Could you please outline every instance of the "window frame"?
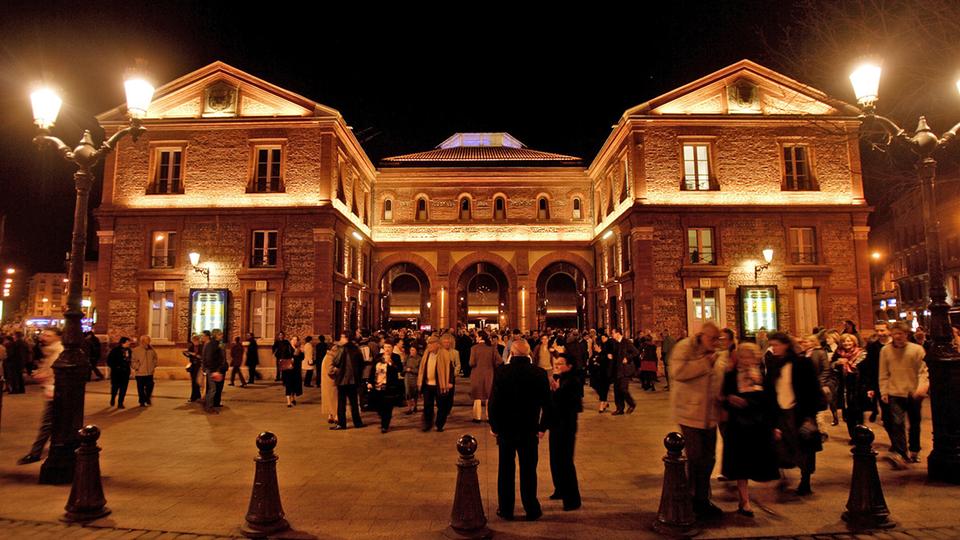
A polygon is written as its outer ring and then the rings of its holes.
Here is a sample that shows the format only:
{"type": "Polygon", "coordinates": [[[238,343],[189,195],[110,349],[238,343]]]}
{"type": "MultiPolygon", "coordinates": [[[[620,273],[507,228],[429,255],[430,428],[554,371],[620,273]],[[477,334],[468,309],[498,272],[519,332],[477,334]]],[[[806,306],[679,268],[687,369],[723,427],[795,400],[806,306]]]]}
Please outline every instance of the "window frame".
{"type": "Polygon", "coordinates": [[[583,210],[583,206],[582,197],[578,196],[572,197],[571,206],[571,219],[576,220],[582,220],[584,215],[583,210]]]}
{"type": "Polygon", "coordinates": [[[791,264],[798,265],[815,265],[819,263],[819,244],[817,236],[817,228],[813,226],[788,226],[788,242],[791,264]],[[809,230],[811,243],[809,251],[802,251],[803,245],[800,231],[809,230]]]}
{"type": "MultiPolygon", "coordinates": [[[[719,191],[719,183],[716,177],[716,162],[714,141],[712,139],[694,138],[686,139],[681,137],[680,142],[680,191],[692,192],[719,191]],[[694,148],[701,147],[706,148],[707,156],[706,162],[707,164],[707,189],[699,189],[699,178],[695,178],[696,187],[692,188],[687,187],[686,161],[685,150],[689,146],[694,148]]],[[[696,164],[700,161],[696,156],[696,151],[694,149],[695,177],[699,177],[699,170],[696,164]]]]}
{"type": "Polygon", "coordinates": [[[685,264],[695,265],[699,266],[704,265],[717,265],[718,256],[716,228],[711,226],[687,226],[685,233],[686,253],[685,264]],[[710,248],[711,256],[707,262],[703,256],[704,251],[703,249],[702,232],[709,232],[710,248]],[[695,231],[697,253],[700,261],[693,262],[693,251],[690,242],[690,233],[695,231]]]}
{"type": "Polygon", "coordinates": [[[250,168],[247,194],[266,194],[285,193],[285,178],[287,153],[286,148],[286,140],[267,139],[261,140],[250,140],[250,168]],[[261,150],[268,150],[267,170],[268,175],[265,181],[267,190],[258,190],[259,180],[258,176],[259,164],[259,155],[261,150]],[[279,175],[277,179],[277,189],[272,189],[270,171],[275,163],[272,158],[274,149],[280,152],[279,165],[279,175]]]}
{"type": "Polygon", "coordinates": [[[168,343],[173,341],[173,323],[175,318],[176,300],[176,296],[172,290],[160,291],[149,290],[147,297],[148,304],[147,317],[147,326],[146,333],[153,341],[157,342],[168,343]],[[166,332],[168,336],[159,335],[154,335],[154,328],[155,314],[159,314],[160,320],[157,325],[161,328],[161,333],[166,332]],[[155,310],[153,306],[154,299],[154,295],[162,295],[160,310],[155,310]],[[174,304],[167,309],[166,305],[168,298],[174,304]]]}
{"type": "Polygon", "coordinates": [[[495,195],[493,199],[492,218],[493,221],[507,221],[507,207],[506,203],[507,201],[506,196],[502,195],[495,195]],[[502,216],[498,218],[497,202],[502,200],[502,216]]]}
{"type": "Polygon", "coordinates": [[[550,198],[546,195],[542,194],[537,197],[537,205],[536,209],[537,213],[536,219],[539,221],[548,221],[551,219],[550,204],[550,198]],[[543,202],[545,207],[543,210],[545,214],[544,216],[541,216],[541,202],[543,202]]]}
{"type": "Polygon", "coordinates": [[[279,251],[279,241],[280,237],[278,229],[255,229],[251,231],[251,242],[249,256],[249,263],[251,268],[277,268],[280,262],[279,251]],[[256,246],[256,241],[258,233],[265,233],[263,246],[264,256],[267,264],[261,264],[257,262],[256,253],[258,249],[256,246]],[[268,241],[272,232],[274,239],[274,244],[271,248],[268,241]],[[269,264],[271,250],[273,253],[273,264],[269,264]]]}
{"type": "Polygon", "coordinates": [[[382,205],[382,220],[386,222],[393,221],[393,199],[389,197],[383,200],[382,205]]]}
{"type": "Polygon", "coordinates": [[[149,268],[154,269],[169,269],[176,267],[176,253],[178,234],[176,230],[152,230],[149,239],[149,268]],[[162,251],[167,255],[157,255],[157,245],[160,241],[157,240],[157,236],[161,234],[165,235],[162,241],[165,247],[162,251]],[[161,265],[156,263],[158,258],[164,258],[169,262],[161,265]]]}
{"type": "Polygon", "coordinates": [[[462,195],[458,198],[457,209],[458,207],[457,214],[458,221],[472,221],[472,198],[468,195],[462,195]],[[467,205],[466,213],[466,217],[464,217],[464,211],[463,207],[465,201],[467,205]]]}
{"type": "Polygon", "coordinates": [[[820,190],[814,171],[813,151],[811,145],[805,142],[783,141],[779,143],[780,151],[780,163],[782,175],[781,184],[781,191],[802,192],[820,190]],[[788,149],[803,148],[805,155],[805,160],[803,161],[805,169],[807,187],[798,187],[796,175],[796,151],[791,152],[792,155],[789,161],[787,155],[788,149]],[[793,185],[791,188],[791,179],[787,171],[788,161],[792,163],[792,169],[794,173],[792,179],[793,185]]]}
{"type": "Polygon", "coordinates": [[[414,221],[430,221],[429,202],[429,198],[425,195],[420,195],[415,198],[414,217],[414,221]],[[423,211],[424,215],[422,219],[420,216],[420,202],[423,201],[423,211]]]}
{"type": "Polygon", "coordinates": [[[146,192],[147,195],[175,195],[184,193],[186,154],[187,143],[184,141],[157,141],[151,144],[149,162],[150,178],[146,192]],[[177,190],[159,191],[160,172],[160,168],[162,160],[162,154],[169,152],[179,152],[180,156],[178,186],[177,190]]]}
{"type": "Polygon", "coordinates": [[[247,331],[252,333],[256,337],[267,337],[276,336],[276,329],[278,309],[277,300],[277,291],[267,290],[250,290],[248,298],[248,327],[247,331]],[[266,331],[269,326],[267,313],[269,308],[269,300],[272,294],[273,301],[273,327],[268,334],[266,331]],[[262,334],[257,332],[257,317],[254,310],[260,306],[264,311],[260,318],[259,330],[265,331],[262,334]],[[258,297],[260,299],[259,306],[257,301],[258,297]]]}

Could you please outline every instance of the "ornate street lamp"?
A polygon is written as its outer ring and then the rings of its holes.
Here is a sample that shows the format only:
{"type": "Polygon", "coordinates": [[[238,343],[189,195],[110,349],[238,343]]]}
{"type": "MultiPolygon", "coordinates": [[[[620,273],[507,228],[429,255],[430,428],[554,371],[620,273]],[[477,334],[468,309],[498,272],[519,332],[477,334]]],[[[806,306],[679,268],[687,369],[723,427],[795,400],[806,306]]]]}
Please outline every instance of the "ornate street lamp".
{"type": "Polygon", "coordinates": [[[33,113],[38,132],[33,141],[40,149],[51,148],[57,150],[61,157],[77,166],[74,178],[76,197],[69,270],[67,310],[64,317],[63,351],[53,365],[55,376],[55,391],[53,401],[53,421],[49,454],[40,471],[40,484],[64,484],[72,481],[75,461],[75,451],[79,444],[77,432],[83,426],[85,386],[89,373],[89,360],[83,347],[81,320],[83,316],[82,305],[83,262],[85,257],[89,194],[94,181],[93,167],[115,148],[120,139],[129,134],[134,141],[145,131],[142,122],[153,96],[154,87],[142,77],[128,77],[125,86],[130,125],[95,147],[89,130],[85,131],[78,145],[72,149],[59,139],[50,135],[50,129],[56,121],[62,101],[51,89],[40,89],[31,94],[33,113]]]}
{"type": "MultiPolygon", "coordinates": [[[[881,70],[877,64],[865,63],[855,69],[850,76],[858,102],[863,113],[861,117],[863,123],[877,123],[887,134],[886,146],[901,146],[909,149],[915,157],[915,166],[920,185],[927,255],[930,299],[930,322],[928,330],[932,340],[932,347],[925,357],[929,372],[933,433],[933,449],[928,458],[928,474],[931,479],[960,483],[960,401],[950,395],[950,389],[960,387],[960,355],[954,346],[941,257],[939,215],[937,211],[935,186],[937,162],[934,156],[945,149],[960,131],[960,122],[940,137],[934,134],[922,115],[914,134],[910,135],[891,120],[875,113],[881,70]]],[[[956,85],[960,92],[960,80],[956,85]]]]}
{"type": "Polygon", "coordinates": [[[194,251],[189,253],[189,259],[192,267],[194,271],[201,274],[205,276],[207,284],[207,288],[211,287],[210,286],[210,268],[201,267],[199,266],[200,258],[200,254],[194,251]]]}
{"type": "Polygon", "coordinates": [[[755,275],[755,283],[759,283],[759,276],[761,272],[769,268],[771,262],[774,254],[774,249],[767,247],[762,250],[763,257],[766,263],[762,265],[757,265],[754,267],[755,275]]]}

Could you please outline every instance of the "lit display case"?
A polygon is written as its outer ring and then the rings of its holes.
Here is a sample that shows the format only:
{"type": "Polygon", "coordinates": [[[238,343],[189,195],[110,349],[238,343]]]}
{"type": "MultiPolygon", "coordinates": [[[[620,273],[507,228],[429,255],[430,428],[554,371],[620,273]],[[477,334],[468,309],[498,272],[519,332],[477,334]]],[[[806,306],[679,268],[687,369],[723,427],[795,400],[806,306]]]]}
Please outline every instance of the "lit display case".
{"type": "Polygon", "coordinates": [[[776,286],[742,286],[738,288],[739,302],[739,311],[741,334],[744,337],[754,338],[759,328],[764,328],[769,332],[773,332],[779,329],[778,291],[776,286]]]}
{"type": "Polygon", "coordinates": [[[201,333],[205,330],[221,329],[224,333],[224,339],[227,340],[228,328],[229,298],[229,289],[190,289],[190,335],[195,335],[201,333]]]}

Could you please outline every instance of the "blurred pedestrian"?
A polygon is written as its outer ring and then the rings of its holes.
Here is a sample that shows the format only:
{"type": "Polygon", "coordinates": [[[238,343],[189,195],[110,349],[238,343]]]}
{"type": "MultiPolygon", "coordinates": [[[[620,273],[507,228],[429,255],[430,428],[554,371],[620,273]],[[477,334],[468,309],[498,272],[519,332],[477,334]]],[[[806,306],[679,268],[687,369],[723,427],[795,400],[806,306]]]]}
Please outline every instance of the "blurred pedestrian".
{"type": "Polygon", "coordinates": [[[110,406],[116,405],[118,409],[124,409],[124,400],[131,374],[131,364],[132,354],[130,348],[131,343],[128,337],[120,337],[118,344],[108,355],[107,364],[110,369],[111,389],[110,406]]]}

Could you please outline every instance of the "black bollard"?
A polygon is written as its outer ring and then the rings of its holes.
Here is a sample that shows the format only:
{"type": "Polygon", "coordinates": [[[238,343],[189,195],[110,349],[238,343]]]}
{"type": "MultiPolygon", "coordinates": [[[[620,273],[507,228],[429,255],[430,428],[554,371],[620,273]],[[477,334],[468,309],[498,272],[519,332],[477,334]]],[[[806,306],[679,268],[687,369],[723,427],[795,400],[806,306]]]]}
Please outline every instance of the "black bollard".
{"type": "Polygon", "coordinates": [[[278,458],[273,451],[277,444],[277,436],[270,432],[262,432],[257,436],[256,443],[260,453],[255,459],[256,465],[254,483],[248,510],[245,519],[246,523],[241,528],[241,532],[246,536],[252,538],[261,538],[289,529],[289,524],[284,518],[284,512],[281,503],[277,478],[276,463],[278,458]]]}
{"type": "Polygon", "coordinates": [[[695,527],[695,517],[693,512],[692,497],[687,477],[686,466],[687,458],[682,455],[685,444],[683,436],[677,432],[671,432],[664,439],[664,443],[667,453],[663,458],[665,465],[664,479],[660,504],[656,521],[653,524],[653,529],[663,535],[677,537],[692,537],[700,533],[695,527]]]}
{"type": "Polygon", "coordinates": [[[457,448],[460,455],[457,465],[458,471],[450,525],[444,532],[445,537],[455,539],[485,539],[492,537],[492,531],[486,527],[487,521],[484,512],[477,472],[479,462],[474,456],[478,446],[477,440],[469,434],[459,438],[457,448]]]}
{"type": "Polygon", "coordinates": [[[847,510],[842,514],[842,518],[851,530],[857,531],[894,528],[896,524],[888,519],[890,513],[885,501],[876,463],[877,452],[873,450],[874,433],[865,425],[856,425],[853,437],[855,445],[851,452],[853,456],[853,470],[848,501],[846,506],[847,510]]]}
{"type": "Polygon", "coordinates": [[[96,444],[101,434],[100,429],[93,425],[88,425],[77,431],[80,445],[75,451],[76,455],[75,467],[70,494],[65,508],[66,512],[60,519],[65,522],[72,523],[78,522],[82,523],[89,522],[110,514],[111,510],[107,508],[102,486],[99,458],[100,449],[96,444]]]}

